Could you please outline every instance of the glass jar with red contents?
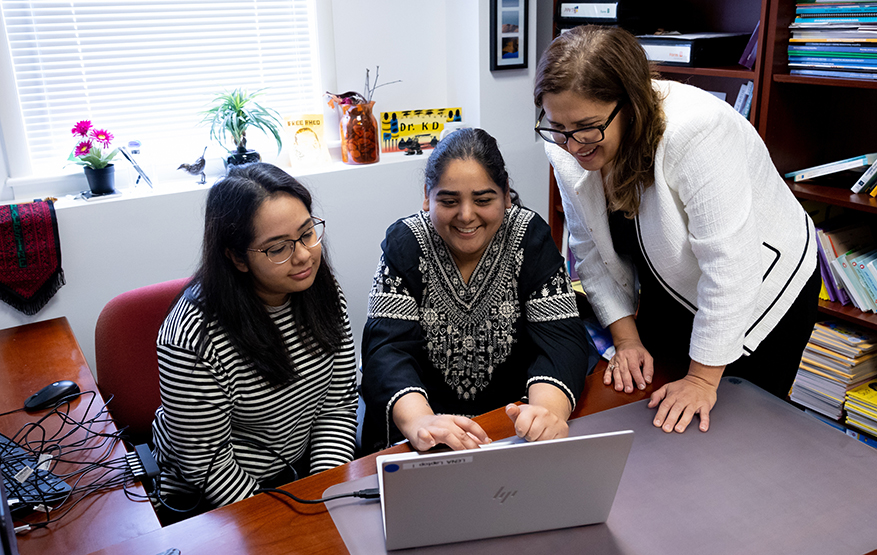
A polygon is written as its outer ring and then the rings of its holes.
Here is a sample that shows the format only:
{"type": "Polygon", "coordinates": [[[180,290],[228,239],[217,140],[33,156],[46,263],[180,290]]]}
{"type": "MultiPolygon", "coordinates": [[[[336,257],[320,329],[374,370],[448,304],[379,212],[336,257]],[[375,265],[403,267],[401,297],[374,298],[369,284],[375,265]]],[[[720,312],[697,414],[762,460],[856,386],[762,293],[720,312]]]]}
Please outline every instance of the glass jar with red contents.
{"type": "Polygon", "coordinates": [[[379,152],[379,142],[377,121],[373,113],[374,101],[356,104],[342,104],[343,115],[340,122],[341,144],[342,161],[351,164],[369,164],[378,162],[380,157],[379,152]]]}

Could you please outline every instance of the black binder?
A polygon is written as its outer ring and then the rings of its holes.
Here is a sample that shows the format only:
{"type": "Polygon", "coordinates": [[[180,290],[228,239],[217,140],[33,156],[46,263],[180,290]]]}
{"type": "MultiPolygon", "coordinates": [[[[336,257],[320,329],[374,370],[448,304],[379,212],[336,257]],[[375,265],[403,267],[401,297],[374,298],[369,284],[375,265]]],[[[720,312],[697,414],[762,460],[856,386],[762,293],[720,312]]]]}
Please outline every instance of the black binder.
{"type": "Polygon", "coordinates": [[[576,26],[591,24],[613,26],[619,26],[635,34],[654,32],[658,25],[654,3],[646,0],[619,0],[613,1],[570,2],[558,1],[555,20],[561,32],[576,26]]]}
{"type": "Polygon", "coordinates": [[[661,64],[700,67],[708,67],[732,65],[737,65],[741,55],[746,47],[750,33],[727,33],[705,32],[699,33],[656,35],[640,35],[636,37],[645,50],[650,60],[661,64]]]}

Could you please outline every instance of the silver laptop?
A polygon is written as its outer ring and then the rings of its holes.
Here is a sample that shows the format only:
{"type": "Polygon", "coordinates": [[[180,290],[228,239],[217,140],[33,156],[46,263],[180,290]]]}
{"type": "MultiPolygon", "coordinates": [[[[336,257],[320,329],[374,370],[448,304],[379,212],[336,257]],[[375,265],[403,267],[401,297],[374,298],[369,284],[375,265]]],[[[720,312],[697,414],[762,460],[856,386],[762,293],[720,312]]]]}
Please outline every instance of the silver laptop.
{"type": "Polygon", "coordinates": [[[633,440],[633,430],[536,442],[499,442],[479,449],[429,454],[407,453],[378,456],[377,463],[386,548],[390,550],[480,539],[606,522],[609,514],[633,440]]]}

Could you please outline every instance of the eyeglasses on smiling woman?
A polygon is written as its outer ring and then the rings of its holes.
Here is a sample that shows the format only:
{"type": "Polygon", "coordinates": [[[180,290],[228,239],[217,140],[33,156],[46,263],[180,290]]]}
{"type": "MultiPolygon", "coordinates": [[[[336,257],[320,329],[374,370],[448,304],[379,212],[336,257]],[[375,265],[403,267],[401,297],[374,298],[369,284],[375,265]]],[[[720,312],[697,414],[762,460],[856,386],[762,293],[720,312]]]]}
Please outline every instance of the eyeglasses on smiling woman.
{"type": "Polygon", "coordinates": [[[270,262],[277,264],[282,264],[288,261],[294,253],[296,247],[296,243],[300,243],[307,248],[313,248],[320,244],[325,231],[325,221],[319,218],[313,217],[311,226],[297,239],[284,240],[274,244],[264,249],[247,249],[248,251],[265,253],[270,262]]]}
{"type": "Polygon", "coordinates": [[[619,101],[607,120],[603,125],[583,128],[567,132],[551,128],[546,128],[540,127],[541,121],[545,114],[545,109],[542,110],[536,123],[535,130],[544,140],[561,146],[566,145],[570,138],[583,145],[597,143],[603,141],[605,137],[604,133],[624,105],[624,101],[619,101]]]}

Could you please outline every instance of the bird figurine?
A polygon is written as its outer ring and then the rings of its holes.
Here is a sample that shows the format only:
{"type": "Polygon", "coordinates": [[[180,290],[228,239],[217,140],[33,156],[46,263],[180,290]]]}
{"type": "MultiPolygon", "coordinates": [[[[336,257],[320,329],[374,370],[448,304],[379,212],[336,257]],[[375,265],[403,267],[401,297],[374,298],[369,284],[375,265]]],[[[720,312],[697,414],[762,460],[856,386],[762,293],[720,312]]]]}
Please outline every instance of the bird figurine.
{"type": "Polygon", "coordinates": [[[206,177],[204,171],[203,172],[206,162],[204,156],[206,153],[207,147],[205,147],[204,151],[200,157],[192,164],[183,163],[176,169],[185,169],[189,174],[196,175],[200,173],[201,178],[198,184],[206,184],[206,177]]]}

